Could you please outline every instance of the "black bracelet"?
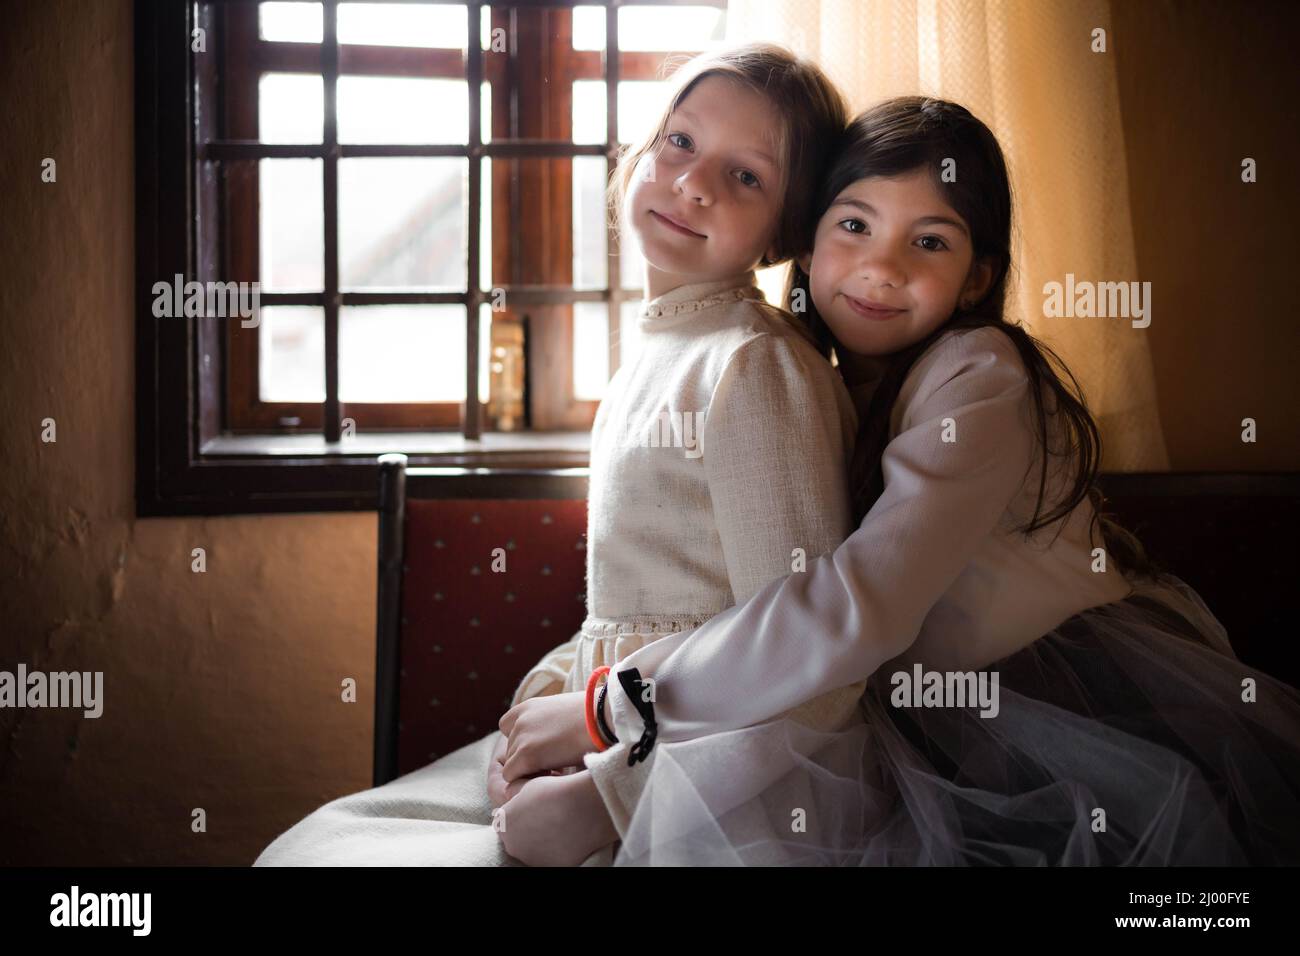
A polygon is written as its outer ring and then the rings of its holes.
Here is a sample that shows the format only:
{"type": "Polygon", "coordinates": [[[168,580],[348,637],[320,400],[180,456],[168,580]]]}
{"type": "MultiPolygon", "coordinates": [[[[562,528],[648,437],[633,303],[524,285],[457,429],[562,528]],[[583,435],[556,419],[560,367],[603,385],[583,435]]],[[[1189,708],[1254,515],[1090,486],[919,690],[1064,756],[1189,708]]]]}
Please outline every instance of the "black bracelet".
{"type": "Polygon", "coordinates": [[[617,737],[608,725],[604,716],[604,705],[609,684],[607,679],[602,685],[596,704],[596,718],[599,731],[607,744],[614,744],[619,742],[617,737]]]}
{"type": "Polygon", "coordinates": [[[628,762],[629,766],[646,759],[654,744],[657,734],[657,725],[652,702],[643,699],[640,689],[644,684],[636,667],[618,672],[619,680],[629,698],[642,717],[645,723],[645,729],[641,738],[631,749],[628,762]]]}

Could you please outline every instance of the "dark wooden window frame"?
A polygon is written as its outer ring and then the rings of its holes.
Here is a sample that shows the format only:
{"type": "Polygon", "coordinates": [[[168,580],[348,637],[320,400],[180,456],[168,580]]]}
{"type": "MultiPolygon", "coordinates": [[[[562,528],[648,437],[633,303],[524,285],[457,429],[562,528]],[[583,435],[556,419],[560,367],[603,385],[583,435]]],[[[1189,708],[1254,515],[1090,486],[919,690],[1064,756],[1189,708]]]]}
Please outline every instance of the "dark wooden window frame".
{"type": "MultiPolygon", "coordinates": [[[[214,68],[196,69],[190,42],[196,26],[218,39],[218,17],[233,7],[254,9],[256,0],[136,0],[137,325],[137,512],[140,516],[374,509],[377,502],[378,453],[406,452],[413,467],[445,468],[448,475],[515,475],[519,480],[588,465],[587,435],[596,403],[571,400],[571,362],[544,361],[557,348],[571,349],[570,322],[553,320],[577,301],[605,302],[612,333],[623,301],[640,293],[620,288],[617,236],[609,236],[606,288],[576,291],[570,283],[497,283],[496,262],[507,262],[512,279],[529,272],[516,250],[497,249],[507,230],[494,228],[494,286],[505,289],[510,306],[528,308],[535,327],[527,371],[545,426],[573,432],[484,433],[478,394],[478,308],[488,297],[479,284],[480,157],[535,160],[604,155],[612,165],[618,154],[617,95],[607,96],[607,136],[604,144],[496,135],[482,144],[478,96],[470,96],[470,143],[445,147],[338,146],[331,103],[340,56],[365,55],[364,48],[340,48],[335,33],[337,0],[324,0],[325,29],[319,55],[326,88],[326,124],[321,145],[280,147],[218,137],[219,84],[214,68]],[[337,291],[337,203],[325,200],[326,293],[262,295],[263,304],[319,304],[325,309],[326,401],[303,409],[299,418],[319,435],[263,434],[232,442],[226,378],[232,371],[230,319],[154,317],[152,286],[175,275],[200,282],[239,279],[236,258],[223,253],[223,218],[230,215],[222,185],[221,162],[274,157],[323,158],[327,198],[336,182],[338,159],[364,155],[443,155],[469,158],[468,282],[466,292],[386,294],[337,291]],[[467,307],[466,395],[458,431],[403,433],[343,440],[337,376],[339,305],[382,301],[458,303],[467,307]]],[[[563,65],[567,78],[602,78],[613,91],[620,80],[656,77],[666,55],[570,51],[563,65]]],[[[492,7],[493,16],[571,8],[580,0],[515,0],[507,5],[465,0],[474,39],[483,7],[492,7]]],[[[480,44],[469,42],[463,73],[474,91],[486,75],[480,44]]],[[[610,0],[606,5],[722,5],[726,0],[610,0]]],[[[606,51],[618,50],[618,16],[606,16],[606,51]]],[[[563,102],[546,104],[568,123],[571,83],[564,82],[563,102]]],[[[373,426],[424,424],[398,411],[395,422],[371,418],[373,426]]],[[[611,370],[617,365],[616,338],[611,334],[611,370]]]]}

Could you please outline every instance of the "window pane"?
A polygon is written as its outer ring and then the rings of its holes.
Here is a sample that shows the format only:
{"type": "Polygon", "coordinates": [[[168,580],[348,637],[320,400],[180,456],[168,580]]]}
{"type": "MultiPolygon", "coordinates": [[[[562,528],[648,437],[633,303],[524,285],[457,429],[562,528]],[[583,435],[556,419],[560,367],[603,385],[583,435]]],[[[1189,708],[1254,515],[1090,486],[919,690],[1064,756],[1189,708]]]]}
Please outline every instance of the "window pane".
{"type": "Polygon", "coordinates": [[[343,76],[338,79],[338,139],[342,143],[441,144],[465,144],[468,140],[468,107],[466,82],[457,80],[392,77],[343,76]]]}
{"type": "Polygon", "coordinates": [[[572,13],[572,34],[573,50],[603,50],[605,46],[606,27],[605,18],[605,8],[594,6],[575,6],[572,13]]]}
{"type": "Polygon", "coordinates": [[[260,38],[269,41],[321,43],[323,38],[323,21],[322,4],[318,2],[266,2],[259,5],[260,38]]]}
{"type": "Polygon", "coordinates": [[[572,134],[574,143],[591,144],[605,143],[606,134],[605,82],[601,81],[587,81],[579,80],[572,83],[572,134]]]}
{"type": "Polygon", "coordinates": [[[340,43],[432,48],[466,48],[467,15],[465,6],[451,4],[341,3],[338,8],[338,38],[340,43]]]}
{"type": "Polygon", "coordinates": [[[642,51],[705,50],[722,44],[725,39],[725,11],[716,7],[670,6],[637,6],[619,8],[619,49],[626,51],[642,51]]]}
{"type": "MultiPolygon", "coordinates": [[[[721,45],[725,40],[725,12],[722,8],[701,6],[638,6],[619,8],[619,48],[624,51],[702,51],[721,45]]],[[[580,6],[573,9],[573,49],[578,50],[605,50],[605,9],[600,7],[580,6]]]]}
{"type": "Polygon", "coordinates": [[[325,398],[324,365],[324,314],[322,308],[309,306],[265,306],[260,309],[259,340],[259,397],[262,402],[323,402],[325,398]]]}
{"type": "Polygon", "coordinates": [[[258,106],[259,140],[265,143],[321,143],[323,124],[323,78],[318,75],[267,73],[259,77],[259,102],[258,106]]]}
{"type": "MultiPolygon", "coordinates": [[[[464,49],[466,45],[466,6],[457,4],[361,3],[341,3],[338,9],[338,43],[453,49],[464,49]]],[[[323,16],[321,2],[266,2],[259,5],[260,37],[267,41],[321,43],[323,38],[323,16]]],[[[491,8],[483,7],[483,49],[489,49],[487,24],[491,8]]]]}
{"type": "Polygon", "coordinates": [[[576,302],[573,306],[573,387],[575,400],[598,401],[603,395],[609,376],[608,308],[604,303],[576,302]]]}
{"type": "Polygon", "coordinates": [[[584,289],[604,288],[608,271],[606,240],[605,191],[607,160],[603,157],[575,157],[572,162],[573,188],[573,274],[575,287],[584,289]]]}
{"type": "Polygon", "coordinates": [[[620,367],[631,364],[635,359],[640,347],[640,331],[637,324],[640,305],[639,301],[622,302],[620,313],[620,323],[618,337],[618,342],[620,367]]]}
{"type": "MultiPolygon", "coordinates": [[[[630,143],[638,140],[650,131],[663,112],[670,89],[670,82],[665,80],[625,81],[619,83],[619,143],[630,143]]],[[[580,143],[604,143],[606,135],[606,102],[604,81],[579,81],[573,82],[573,125],[574,141],[580,143]]]]}
{"type": "Polygon", "coordinates": [[[671,83],[666,80],[650,81],[627,81],[619,84],[619,141],[625,143],[636,142],[649,133],[663,112],[670,93],[671,83]]]}
{"type": "Polygon", "coordinates": [[[479,280],[481,289],[486,290],[493,288],[492,269],[492,181],[492,161],[490,157],[482,157],[481,162],[480,197],[480,271],[479,280]]]}
{"type": "Polygon", "coordinates": [[[260,210],[260,284],[264,291],[320,291],[323,287],[323,208],[322,161],[313,159],[259,160],[260,210]]]}
{"type": "Polygon", "coordinates": [[[339,160],[339,242],[341,287],[351,289],[417,289],[465,291],[467,270],[466,239],[466,200],[467,160],[460,158],[352,158],[339,160]]]}
{"type": "Polygon", "coordinates": [[[399,305],[341,306],[339,320],[339,400],[349,402],[461,402],[465,396],[466,319],[464,307],[453,305],[399,305]]]}

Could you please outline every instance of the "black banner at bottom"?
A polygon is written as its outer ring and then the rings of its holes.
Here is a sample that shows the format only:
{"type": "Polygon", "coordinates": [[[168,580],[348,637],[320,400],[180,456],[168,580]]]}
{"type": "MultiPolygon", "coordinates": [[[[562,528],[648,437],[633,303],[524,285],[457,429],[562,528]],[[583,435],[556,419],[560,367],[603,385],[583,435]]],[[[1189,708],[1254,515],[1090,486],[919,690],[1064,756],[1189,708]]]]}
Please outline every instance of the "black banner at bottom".
{"type": "Polygon", "coordinates": [[[614,918],[632,931],[653,933],[679,920],[713,926],[733,944],[738,934],[770,932],[771,921],[779,920],[785,933],[804,925],[810,934],[872,927],[929,941],[948,939],[975,941],[996,934],[1046,931],[1074,938],[1197,934],[1230,942],[1237,933],[1287,928],[1295,873],[1289,869],[1031,870],[888,869],[719,872],[683,869],[668,871],[550,870],[543,875],[527,868],[470,870],[179,868],[33,868],[0,870],[0,915],[7,944],[31,937],[75,936],[80,943],[193,942],[205,945],[286,937],[301,942],[406,933],[422,934],[431,946],[477,934],[490,944],[575,938],[601,932],[590,922],[614,918]]]}

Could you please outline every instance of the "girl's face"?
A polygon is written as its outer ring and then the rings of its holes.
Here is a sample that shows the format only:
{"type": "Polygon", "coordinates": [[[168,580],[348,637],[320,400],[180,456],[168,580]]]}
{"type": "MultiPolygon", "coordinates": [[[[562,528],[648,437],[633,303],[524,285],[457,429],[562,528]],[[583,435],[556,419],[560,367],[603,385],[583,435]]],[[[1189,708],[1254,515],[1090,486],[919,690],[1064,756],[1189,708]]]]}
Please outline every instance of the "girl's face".
{"type": "Polygon", "coordinates": [[[685,283],[734,276],[754,268],[773,244],[784,191],[782,162],[776,144],[783,120],[767,98],[727,77],[710,74],[698,82],[670,114],[661,142],[638,161],[625,203],[625,222],[634,230],[646,261],[646,293],[652,298],[685,283]]]}
{"type": "Polygon", "coordinates": [[[810,277],[812,299],[822,317],[845,347],[861,355],[882,356],[897,352],[928,335],[951,317],[959,303],[973,304],[988,290],[993,274],[989,262],[975,262],[969,227],[944,199],[929,170],[921,168],[897,177],[870,177],[853,183],[837,196],[818,224],[813,253],[798,260],[810,277]]]}

